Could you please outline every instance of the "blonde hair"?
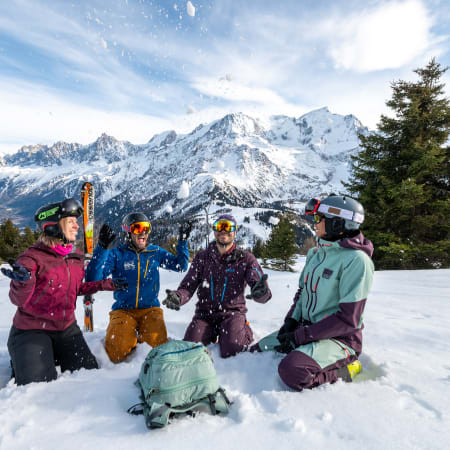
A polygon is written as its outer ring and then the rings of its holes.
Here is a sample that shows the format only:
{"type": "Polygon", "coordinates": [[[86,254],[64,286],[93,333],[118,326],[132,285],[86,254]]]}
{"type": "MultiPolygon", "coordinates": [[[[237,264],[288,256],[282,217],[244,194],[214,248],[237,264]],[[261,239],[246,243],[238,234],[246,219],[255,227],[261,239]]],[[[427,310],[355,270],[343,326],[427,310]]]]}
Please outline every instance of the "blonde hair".
{"type": "Polygon", "coordinates": [[[62,243],[62,240],[58,238],[54,237],[51,237],[44,234],[42,234],[38,237],[37,241],[47,246],[52,248],[57,246],[57,245],[62,243]]]}

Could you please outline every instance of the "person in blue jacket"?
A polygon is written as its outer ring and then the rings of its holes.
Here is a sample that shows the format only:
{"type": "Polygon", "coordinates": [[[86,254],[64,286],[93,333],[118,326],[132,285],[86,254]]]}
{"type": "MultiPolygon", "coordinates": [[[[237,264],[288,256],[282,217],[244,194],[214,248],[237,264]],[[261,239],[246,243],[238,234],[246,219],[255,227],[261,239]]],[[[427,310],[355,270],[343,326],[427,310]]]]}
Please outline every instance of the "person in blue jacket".
{"type": "Polygon", "coordinates": [[[115,292],[113,304],[105,339],[105,349],[112,362],[119,362],[126,358],[139,342],[145,342],[154,347],[167,342],[167,332],[162,311],[158,297],[160,286],[159,267],[180,272],[187,270],[189,254],[186,242],[192,227],[189,223],[180,227],[180,238],[176,247],[177,257],[159,246],[147,243],[151,227],[150,221],[146,215],[140,212],[134,212],[124,217],[122,224],[122,231],[126,233],[126,242],[115,248],[107,249],[117,236],[108,224],[104,224],[100,230],[98,244],[95,249],[92,259],[87,268],[86,279],[90,281],[105,279],[112,274],[113,278],[124,278],[128,284],[128,288],[120,292],[115,292]]]}

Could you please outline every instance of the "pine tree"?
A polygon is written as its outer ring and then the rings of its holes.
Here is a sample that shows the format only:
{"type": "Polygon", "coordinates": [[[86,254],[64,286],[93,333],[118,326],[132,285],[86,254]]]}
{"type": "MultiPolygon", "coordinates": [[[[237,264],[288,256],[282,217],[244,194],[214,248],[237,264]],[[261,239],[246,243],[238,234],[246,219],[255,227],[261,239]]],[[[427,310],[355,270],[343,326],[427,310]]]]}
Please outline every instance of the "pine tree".
{"type": "Polygon", "coordinates": [[[252,249],[252,254],[257,258],[262,258],[263,256],[264,245],[262,239],[258,238],[254,244],[253,248],[252,249]]]}
{"type": "Polygon", "coordinates": [[[16,259],[21,252],[21,241],[22,241],[19,228],[16,227],[10,219],[6,219],[0,226],[0,257],[4,260],[12,259],[16,259]]]}
{"type": "Polygon", "coordinates": [[[292,218],[289,214],[285,214],[280,217],[278,224],[274,226],[264,248],[263,254],[263,258],[272,260],[270,267],[277,270],[293,271],[291,265],[295,263],[294,256],[298,251],[298,247],[296,243],[296,235],[294,227],[291,222],[292,218]]]}
{"type": "Polygon", "coordinates": [[[450,263],[449,215],[450,209],[449,186],[449,147],[447,143],[450,130],[450,111],[449,100],[444,97],[444,85],[439,82],[445,71],[434,59],[425,68],[415,70],[420,79],[416,82],[397,81],[392,83],[392,98],[385,103],[396,113],[394,118],[382,115],[378,127],[378,133],[367,136],[360,136],[362,151],[353,158],[353,176],[346,186],[365,206],[366,218],[363,228],[365,235],[374,242],[375,249],[374,258],[377,268],[396,268],[400,269],[448,267],[450,263]]]}

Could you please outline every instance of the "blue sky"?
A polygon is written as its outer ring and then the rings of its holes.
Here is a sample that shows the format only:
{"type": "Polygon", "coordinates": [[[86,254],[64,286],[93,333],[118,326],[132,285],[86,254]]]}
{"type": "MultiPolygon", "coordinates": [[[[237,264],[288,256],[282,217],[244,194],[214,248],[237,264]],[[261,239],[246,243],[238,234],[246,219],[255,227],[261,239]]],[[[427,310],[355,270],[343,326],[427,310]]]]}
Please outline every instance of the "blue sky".
{"type": "MultiPolygon", "coordinates": [[[[353,114],[371,128],[375,128],[381,113],[389,113],[384,104],[391,94],[390,83],[399,79],[414,80],[413,69],[424,66],[433,56],[444,66],[450,65],[450,8],[448,0],[365,1],[293,0],[191,0],[192,10],[186,1],[112,0],[1,0],[0,8],[0,153],[15,151],[24,144],[51,144],[59,140],[84,144],[94,141],[102,132],[138,144],[146,142],[156,133],[169,129],[187,133],[200,123],[211,121],[233,111],[240,111],[256,117],[278,114],[297,116],[324,106],[339,114],[353,114]]],[[[449,92],[450,76],[446,73],[445,80],[449,92]]]]}

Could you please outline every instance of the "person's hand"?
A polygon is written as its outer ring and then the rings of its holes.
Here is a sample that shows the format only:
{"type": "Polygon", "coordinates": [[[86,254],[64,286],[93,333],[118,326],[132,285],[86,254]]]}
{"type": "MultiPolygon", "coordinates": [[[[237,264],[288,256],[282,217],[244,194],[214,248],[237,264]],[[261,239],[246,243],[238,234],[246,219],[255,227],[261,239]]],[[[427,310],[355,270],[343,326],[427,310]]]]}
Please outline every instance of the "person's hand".
{"type": "Polygon", "coordinates": [[[292,332],[286,332],[283,334],[278,334],[277,338],[280,343],[281,344],[277,346],[276,345],[275,350],[280,353],[288,353],[296,348],[297,346],[295,338],[295,334],[294,331],[290,331],[292,332]]]}
{"type": "Polygon", "coordinates": [[[128,289],[128,283],[125,278],[117,278],[112,280],[114,285],[115,291],[123,291],[128,289]]]}
{"type": "Polygon", "coordinates": [[[170,290],[166,288],[166,293],[167,295],[166,299],[163,300],[162,304],[164,304],[167,308],[177,310],[177,312],[180,308],[181,302],[181,298],[179,294],[175,291],[170,290]]]}
{"type": "Polygon", "coordinates": [[[264,274],[260,280],[255,283],[251,289],[251,293],[245,297],[248,299],[257,299],[261,298],[267,294],[268,290],[268,288],[266,282],[268,275],[264,274]]]}
{"type": "Polygon", "coordinates": [[[109,245],[113,242],[116,237],[115,233],[109,225],[105,223],[101,228],[99,234],[98,243],[102,248],[107,249],[108,249],[109,245]]]}
{"type": "Polygon", "coordinates": [[[188,239],[190,234],[192,230],[192,222],[190,221],[181,224],[179,228],[179,239],[180,241],[184,241],[188,239]]]}
{"type": "Polygon", "coordinates": [[[294,331],[297,327],[299,323],[298,321],[290,317],[286,318],[283,325],[280,329],[278,333],[277,338],[281,335],[282,335],[288,332],[294,331]]]}
{"type": "Polygon", "coordinates": [[[8,262],[13,270],[9,269],[1,268],[1,272],[10,279],[15,281],[24,282],[30,279],[31,275],[30,271],[18,263],[16,263],[13,259],[9,259],[8,262]]]}

